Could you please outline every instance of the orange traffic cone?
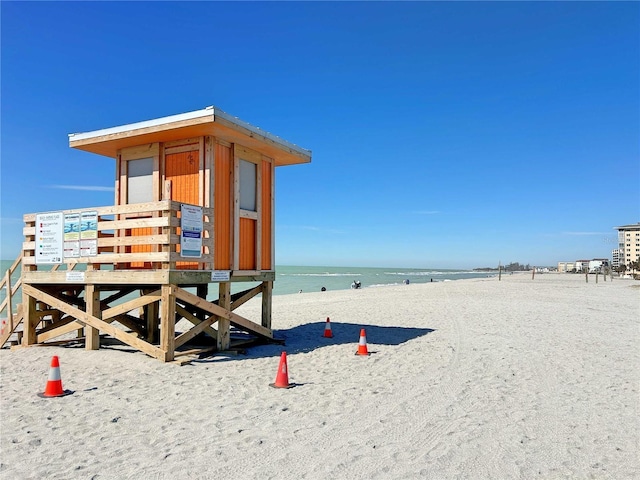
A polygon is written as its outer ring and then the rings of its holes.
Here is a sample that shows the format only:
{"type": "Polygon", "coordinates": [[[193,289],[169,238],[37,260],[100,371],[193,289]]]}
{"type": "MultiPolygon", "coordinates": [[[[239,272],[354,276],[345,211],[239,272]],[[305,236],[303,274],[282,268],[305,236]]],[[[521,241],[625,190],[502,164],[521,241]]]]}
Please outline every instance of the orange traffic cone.
{"type": "Polygon", "coordinates": [[[359,345],[357,350],[356,355],[362,355],[366,356],[370,355],[367,348],[366,337],[365,329],[363,328],[360,333],[359,345]]]}
{"type": "Polygon", "coordinates": [[[59,362],[58,356],[53,356],[51,362],[48,379],[44,392],[37,395],[43,398],[66,396],[73,393],[73,391],[67,390],[63,390],[62,385],[59,362]]]}
{"type": "Polygon", "coordinates": [[[329,317],[327,317],[326,321],[325,328],[323,336],[326,338],[332,338],[333,336],[330,321],[329,317]]]}
{"type": "Polygon", "coordinates": [[[286,356],[286,352],[282,351],[277,373],[276,378],[274,383],[270,384],[271,387],[278,388],[290,388],[292,385],[289,384],[288,375],[287,361],[286,356]]]}

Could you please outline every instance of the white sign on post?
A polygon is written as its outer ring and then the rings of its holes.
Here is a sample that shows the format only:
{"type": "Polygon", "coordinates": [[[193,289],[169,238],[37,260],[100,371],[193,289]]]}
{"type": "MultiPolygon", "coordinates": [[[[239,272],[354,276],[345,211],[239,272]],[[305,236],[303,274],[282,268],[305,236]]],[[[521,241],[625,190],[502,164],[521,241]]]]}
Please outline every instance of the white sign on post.
{"type": "Polygon", "coordinates": [[[35,252],[36,256],[35,260],[36,264],[61,264],[63,260],[64,250],[64,216],[63,212],[54,212],[50,213],[36,214],[36,233],[35,231],[36,241],[35,252]]]}
{"type": "Polygon", "coordinates": [[[203,211],[202,207],[183,204],[181,206],[181,242],[180,255],[183,257],[198,258],[202,258],[202,242],[203,220],[203,211]]]}

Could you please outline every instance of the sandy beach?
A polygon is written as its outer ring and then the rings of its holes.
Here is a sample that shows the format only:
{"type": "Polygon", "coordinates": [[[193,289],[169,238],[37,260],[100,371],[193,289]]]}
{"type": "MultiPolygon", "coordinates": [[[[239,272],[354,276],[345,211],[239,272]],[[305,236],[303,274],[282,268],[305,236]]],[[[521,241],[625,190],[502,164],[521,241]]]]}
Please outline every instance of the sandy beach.
{"type": "MultiPolygon", "coordinates": [[[[631,280],[602,281],[571,274],[519,274],[493,278],[275,296],[273,300],[273,327],[286,344],[253,347],[245,355],[205,357],[183,366],[163,363],[120,346],[86,352],[82,347],[39,347],[0,351],[1,440],[0,471],[1,479],[418,479],[640,479],[640,282],[631,280]],[[64,398],[42,399],[35,394],[44,391],[52,355],[59,355],[63,387],[76,392],[64,398]],[[271,389],[282,350],[287,352],[291,389],[271,389]],[[356,356],[360,329],[365,328],[370,356],[356,356]],[[323,338],[326,317],[331,319],[334,338],[323,338]]],[[[237,311],[252,318],[259,318],[260,301],[248,302],[237,311]]]]}

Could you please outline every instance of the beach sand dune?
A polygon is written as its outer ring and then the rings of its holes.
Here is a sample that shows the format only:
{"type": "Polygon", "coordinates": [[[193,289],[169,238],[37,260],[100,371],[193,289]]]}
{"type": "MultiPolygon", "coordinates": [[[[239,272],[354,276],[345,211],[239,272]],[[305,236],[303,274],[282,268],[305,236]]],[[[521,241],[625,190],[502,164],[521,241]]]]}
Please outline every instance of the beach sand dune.
{"type": "MultiPolygon", "coordinates": [[[[628,280],[588,282],[581,275],[505,275],[500,282],[495,278],[277,296],[273,300],[273,327],[286,346],[271,345],[249,348],[247,355],[206,357],[184,366],[163,363],[119,346],[88,352],[80,347],[41,347],[0,351],[1,440],[0,477],[4,479],[162,479],[166,478],[311,479],[439,479],[458,478],[481,479],[627,479],[640,478],[639,444],[640,434],[640,283],[628,280]],[[35,394],[44,390],[52,355],[59,355],[64,388],[76,392],[63,398],[43,399],[35,394]],[[281,351],[286,350],[292,389],[272,389],[281,351]],[[370,357],[356,356],[360,329],[365,327],[370,357]],[[327,316],[331,319],[334,338],[322,337],[327,316]]],[[[238,311],[250,318],[259,317],[260,301],[244,304],[238,311]]]]}

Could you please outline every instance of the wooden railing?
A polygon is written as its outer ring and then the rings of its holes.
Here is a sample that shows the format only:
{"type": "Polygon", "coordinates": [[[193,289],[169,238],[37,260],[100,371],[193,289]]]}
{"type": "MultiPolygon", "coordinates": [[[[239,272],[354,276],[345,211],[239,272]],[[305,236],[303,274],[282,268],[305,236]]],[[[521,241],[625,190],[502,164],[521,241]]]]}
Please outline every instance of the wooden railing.
{"type": "MultiPolygon", "coordinates": [[[[206,270],[213,269],[213,220],[211,208],[203,208],[202,253],[201,258],[190,258],[182,256],[180,251],[181,235],[180,202],[165,200],[155,202],[114,206],[64,210],[63,214],[79,214],[90,212],[97,212],[97,248],[90,255],[82,250],[71,257],[64,257],[62,261],[68,271],[78,264],[85,264],[88,269],[99,269],[107,264],[115,269],[139,269],[143,268],[162,269],[171,269],[180,268],[206,270]]],[[[39,264],[36,259],[37,236],[36,213],[24,215],[25,226],[23,230],[24,236],[22,263],[24,271],[51,270],[51,266],[39,264]]]]}
{"type": "Polygon", "coordinates": [[[21,281],[20,277],[12,286],[11,277],[20,265],[21,261],[20,255],[5,273],[0,283],[0,290],[6,289],[6,295],[0,306],[0,320],[1,324],[0,335],[0,348],[4,345],[22,320],[22,313],[21,304],[14,304],[14,298],[21,286],[21,281]],[[14,306],[16,306],[17,313],[13,314],[14,306]]]}

